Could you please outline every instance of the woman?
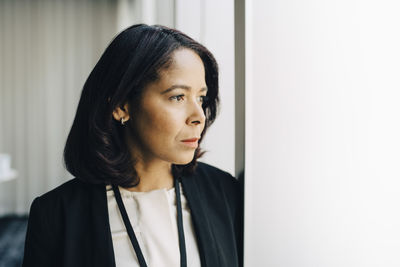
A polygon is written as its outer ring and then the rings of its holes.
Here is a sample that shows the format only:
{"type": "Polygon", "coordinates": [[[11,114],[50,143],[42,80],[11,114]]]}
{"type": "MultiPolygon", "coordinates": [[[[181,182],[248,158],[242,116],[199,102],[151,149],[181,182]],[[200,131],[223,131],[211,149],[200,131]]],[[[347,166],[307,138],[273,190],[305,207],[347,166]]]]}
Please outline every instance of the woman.
{"type": "Polygon", "coordinates": [[[179,31],[161,26],[149,26],[141,24],[126,29],[115,38],[107,48],[85,83],[74,121],[65,146],[64,156],[66,167],[76,178],[37,198],[32,203],[28,225],[23,266],[219,266],[241,266],[241,197],[239,183],[229,174],[209,165],[196,161],[202,154],[199,146],[207,129],[215,119],[218,105],[218,71],[215,59],[205,47],[179,31]]]}

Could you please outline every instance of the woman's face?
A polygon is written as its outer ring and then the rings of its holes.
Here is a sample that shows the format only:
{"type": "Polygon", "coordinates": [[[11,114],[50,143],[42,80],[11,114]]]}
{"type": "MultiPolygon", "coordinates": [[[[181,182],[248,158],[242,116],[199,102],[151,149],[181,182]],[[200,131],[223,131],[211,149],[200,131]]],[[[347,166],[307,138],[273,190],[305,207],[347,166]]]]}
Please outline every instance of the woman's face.
{"type": "Polygon", "coordinates": [[[189,49],[181,49],[176,51],[172,55],[172,63],[169,68],[160,72],[160,79],[156,82],[149,84],[144,90],[139,107],[134,109],[131,114],[130,121],[131,131],[129,141],[135,158],[139,157],[144,162],[149,163],[155,161],[163,161],[176,164],[186,164],[192,161],[197,144],[205,125],[205,116],[202,106],[203,99],[206,95],[207,91],[204,66],[202,60],[196,53],[189,49]]]}

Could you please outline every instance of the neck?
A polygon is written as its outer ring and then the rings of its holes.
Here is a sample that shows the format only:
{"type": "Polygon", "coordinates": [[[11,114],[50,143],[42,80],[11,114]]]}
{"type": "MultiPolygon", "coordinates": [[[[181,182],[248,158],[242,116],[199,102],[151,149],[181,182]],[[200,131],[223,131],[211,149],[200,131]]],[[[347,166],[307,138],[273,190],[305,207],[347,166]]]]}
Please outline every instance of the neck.
{"type": "Polygon", "coordinates": [[[131,155],[134,160],[135,158],[135,163],[134,167],[140,180],[137,186],[125,189],[130,191],[145,192],[153,190],[166,188],[167,189],[171,189],[174,185],[174,181],[171,168],[172,168],[172,163],[158,159],[154,159],[151,155],[144,153],[139,153],[139,151],[146,151],[142,148],[138,144],[134,143],[131,137],[133,134],[132,132],[128,132],[125,136],[126,141],[131,151],[131,155]]]}
{"type": "Polygon", "coordinates": [[[159,162],[145,163],[140,161],[135,164],[135,169],[137,173],[140,178],[140,182],[137,186],[125,189],[130,190],[128,191],[145,192],[153,190],[167,188],[165,189],[170,189],[174,186],[174,182],[173,177],[171,170],[172,164],[168,162],[159,162]]]}

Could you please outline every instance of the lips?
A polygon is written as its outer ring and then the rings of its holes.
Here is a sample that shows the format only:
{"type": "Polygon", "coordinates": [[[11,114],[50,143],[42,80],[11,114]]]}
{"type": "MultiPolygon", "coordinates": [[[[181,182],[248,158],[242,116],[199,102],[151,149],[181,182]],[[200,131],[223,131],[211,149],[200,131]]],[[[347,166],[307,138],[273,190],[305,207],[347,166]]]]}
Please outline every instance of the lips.
{"type": "Polygon", "coordinates": [[[189,139],[181,140],[182,144],[184,144],[185,147],[192,149],[196,149],[198,146],[198,142],[199,138],[191,138],[189,139]]]}
{"type": "Polygon", "coordinates": [[[190,138],[192,139],[187,139],[181,141],[183,142],[197,142],[195,141],[199,140],[199,138],[190,138]]]}

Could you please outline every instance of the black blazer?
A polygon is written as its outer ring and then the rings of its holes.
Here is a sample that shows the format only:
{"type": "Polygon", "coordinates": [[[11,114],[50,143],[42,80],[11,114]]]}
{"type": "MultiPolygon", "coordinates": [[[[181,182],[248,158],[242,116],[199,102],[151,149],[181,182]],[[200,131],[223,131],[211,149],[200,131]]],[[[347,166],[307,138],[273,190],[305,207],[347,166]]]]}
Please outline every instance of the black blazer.
{"type": "MultiPolygon", "coordinates": [[[[75,178],[34,200],[31,206],[26,237],[23,266],[42,266],[63,266],[74,267],[85,266],[108,267],[115,266],[113,247],[108,215],[106,192],[106,185],[95,185],[85,183],[75,178]]],[[[194,175],[182,177],[182,188],[189,205],[197,239],[202,266],[229,267],[242,266],[242,225],[243,219],[242,202],[242,188],[237,180],[227,173],[209,165],[199,162],[194,175]]]]}

